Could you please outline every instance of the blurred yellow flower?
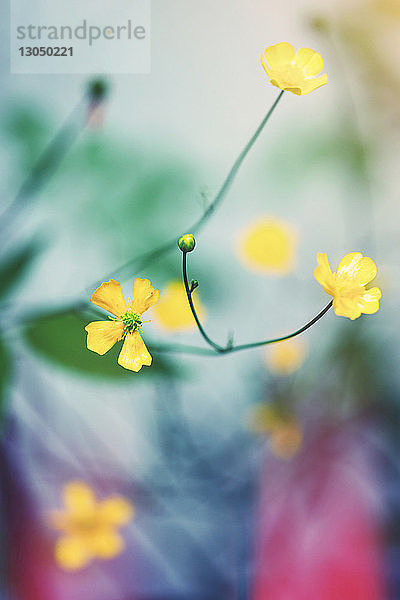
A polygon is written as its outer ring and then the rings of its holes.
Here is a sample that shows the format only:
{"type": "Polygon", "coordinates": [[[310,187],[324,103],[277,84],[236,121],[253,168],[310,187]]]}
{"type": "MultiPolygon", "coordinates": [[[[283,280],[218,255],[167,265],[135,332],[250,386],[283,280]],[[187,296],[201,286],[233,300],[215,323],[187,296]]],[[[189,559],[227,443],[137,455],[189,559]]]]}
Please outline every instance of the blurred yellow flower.
{"type": "MultiPolygon", "coordinates": [[[[157,305],[154,310],[154,315],[161,326],[170,331],[181,331],[195,327],[195,322],[188,304],[185,288],[181,280],[174,280],[169,282],[163,292],[157,305]]],[[[198,298],[193,298],[194,306],[200,319],[203,320],[205,316],[205,311],[198,298]]]]}
{"type": "Polygon", "coordinates": [[[381,292],[377,286],[366,290],[366,285],[374,279],[377,273],[377,267],[371,258],[365,257],[359,252],[351,252],[341,260],[337,272],[332,273],[326,253],[317,253],[318,265],[314,272],[314,276],[323,287],[325,291],[333,297],[333,307],[337,315],[348,317],[353,320],[359,317],[362,313],[372,314],[378,311],[381,292]]]}
{"type": "Polygon", "coordinates": [[[89,323],[85,328],[88,334],[87,339],[87,348],[103,356],[118,340],[125,339],[117,362],[124,368],[138,372],[143,365],[150,366],[152,362],[152,358],[145,345],[140,335],[142,323],[142,314],[157,302],[159,295],[159,291],[153,287],[148,279],[136,278],[134,286],[134,297],[131,304],[128,297],[128,306],[123,296],[120,283],[112,279],[101,284],[95,291],[90,299],[92,303],[110,312],[113,316],[107,321],[97,321],[89,323]]]}
{"type": "Polygon", "coordinates": [[[291,339],[286,341],[277,343],[267,347],[265,356],[267,365],[270,371],[278,375],[288,375],[298,370],[304,361],[306,354],[306,346],[302,339],[291,339]]]}
{"type": "Polygon", "coordinates": [[[91,488],[83,482],[73,481],[65,485],[63,491],[64,510],[51,511],[49,515],[49,523],[53,528],[63,533],[55,545],[55,559],[60,566],[67,570],[77,570],[82,568],[95,558],[110,559],[119,554],[124,549],[124,542],[117,529],[126,524],[133,518],[134,512],[132,504],[122,496],[112,496],[98,503],[91,488]]]}
{"type": "Polygon", "coordinates": [[[269,444],[271,450],[278,458],[289,459],[297,454],[302,444],[303,438],[303,433],[300,424],[295,420],[281,424],[270,433],[269,444]]]}
{"type": "Polygon", "coordinates": [[[261,58],[262,65],[270,79],[272,84],[283,90],[292,92],[297,95],[304,95],[327,83],[328,79],[328,74],[317,77],[323,69],[324,63],[321,55],[313,50],[306,48],[301,48],[295,53],[293,46],[286,42],[282,42],[267,48],[261,58]]]}
{"type": "Polygon", "coordinates": [[[293,457],[299,450],[302,444],[303,438],[303,434],[301,425],[298,419],[293,415],[284,411],[276,406],[262,403],[256,406],[253,410],[251,422],[251,428],[253,432],[266,435],[268,439],[268,443],[271,450],[278,458],[289,459],[293,457]]]}
{"type": "Polygon", "coordinates": [[[297,237],[293,230],[287,223],[271,218],[261,218],[249,226],[242,236],[239,243],[239,255],[242,261],[247,267],[258,271],[280,275],[286,274],[292,270],[294,263],[295,250],[297,237]]]}

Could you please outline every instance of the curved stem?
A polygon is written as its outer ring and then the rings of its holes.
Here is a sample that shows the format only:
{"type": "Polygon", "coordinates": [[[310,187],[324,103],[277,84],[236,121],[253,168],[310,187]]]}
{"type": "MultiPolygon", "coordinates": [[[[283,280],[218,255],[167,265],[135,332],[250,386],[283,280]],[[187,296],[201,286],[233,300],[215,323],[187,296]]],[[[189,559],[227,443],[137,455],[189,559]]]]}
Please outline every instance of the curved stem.
{"type": "Polygon", "coordinates": [[[253,348],[271,344],[287,340],[299,335],[308,329],[326,314],[332,306],[333,300],[330,301],[325,308],[306,324],[294,332],[284,336],[260,341],[237,345],[236,346],[228,344],[227,346],[223,347],[212,340],[205,331],[201,323],[194,306],[192,296],[192,291],[189,285],[187,274],[187,252],[182,252],[183,256],[182,270],[183,274],[183,280],[189,305],[198,328],[205,341],[218,353],[229,353],[253,348]]]}
{"type": "Polygon", "coordinates": [[[0,230],[6,229],[26,203],[29,197],[40,190],[44,183],[56,170],[85,125],[79,117],[82,110],[83,101],[81,100],[74,108],[68,116],[59,130],[44,151],[39,157],[11,203],[3,209],[0,215],[0,230]]]}
{"type": "Polygon", "coordinates": [[[201,334],[205,340],[215,351],[220,352],[225,352],[226,349],[213,341],[206,333],[202,325],[195,309],[192,297],[192,291],[189,286],[187,275],[187,252],[183,251],[182,254],[183,260],[182,264],[183,278],[185,288],[189,305],[194,318],[198,328],[201,334]]]}
{"type": "Polygon", "coordinates": [[[239,345],[235,346],[230,349],[231,352],[243,350],[253,348],[260,346],[271,344],[287,340],[297,336],[304,332],[308,329],[313,325],[327,313],[332,306],[334,300],[331,300],[320,313],[319,313],[310,321],[299,329],[292,333],[282,337],[270,339],[262,341],[244,344],[239,345]]]}
{"type": "MultiPolygon", "coordinates": [[[[235,161],[218,192],[211,203],[200,218],[195,221],[186,231],[190,231],[192,233],[196,233],[208,220],[225,197],[237,173],[245,158],[258,138],[275,109],[283,95],[284,91],[281,91],[260,124],[235,161]]],[[[174,238],[166,242],[157,248],[145,253],[130,260],[123,265],[107,275],[102,279],[104,280],[121,276],[124,271],[131,270],[135,267],[136,271],[143,269],[155,259],[176,247],[176,239],[180,236],[175,236],[174,238]]],[[[102,281],[94,283],[93,287],[97,287],[102,281]]]]}

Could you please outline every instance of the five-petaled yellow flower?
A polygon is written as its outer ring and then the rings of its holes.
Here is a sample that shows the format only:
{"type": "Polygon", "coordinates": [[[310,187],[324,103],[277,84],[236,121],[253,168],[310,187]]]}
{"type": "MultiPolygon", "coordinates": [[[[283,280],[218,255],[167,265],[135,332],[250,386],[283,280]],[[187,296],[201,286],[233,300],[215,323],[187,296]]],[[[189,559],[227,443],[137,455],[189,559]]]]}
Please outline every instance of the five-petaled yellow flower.
{"type": "Polygon", "coordinates": [[[73,481],[65,485],[63,492],[64,510],[51,511],[49,515],[49,523],[53,528],[62,532],[62,536],[58,539],[55,549],[55,559],[60,566],[67,570],[78,570],[85,566],[94,558],[111,559],[122,551],[124,542],[117,529],[130,521],[134,514],[134,509],[130,502],[120,496],[112,496],[98,503],[91,488],[83,482],[73,481]]]}
{"type": "Polygon", "coordinates": [[[281,42],[267,48],[261,58],[262,65],[270,79],[272,84],[285,91],[289,91],[297,95],[304,95],[327,83],[329,75],[325,74],[317,77],[323,69],[324,63],[321,55],[313,50],[308,48],[301,48],[295,53],[293,46],[286,42],[281,42]]]}
{"type": "Polygon", "coordinates": [[[317,258],[319,263],[314,272],[314,276],[323,287],[325,291],[333,297],[333,307],[337,315],[348,317],[353,320],[359,317],[362,313],[372,314],[378,311],[381,292],[377,286],[366,290],[366,285],[374,279],[377,273],[377,267],[371,258],[365,257],[359,252],[351,252],[341,260],[337,272],[332,273],[326,253],[318,253],[317,258]]]}
{"type": "Polygon", "coordinates": [[[145,345],[140,335],[141,327],[143,323],[142,314],[157,302],[159,295],[159,291],[153,287],[148,279],[136,278],[134,286],[134,296],[131,304],[129,297],[127,305],[123,296],[120,283],[112,279],[101,284],[95,291],[90,299],[92,303],[110,312],[113,316],[107,321],[97,321],[89,323],[85,328],[88,334],[87,339],[87,348],[103,356],[118,340],[125,340],[117,362],[124,368],[138,372],[143,365],[150,366],[152,362],[152,358],[145,345]]]}

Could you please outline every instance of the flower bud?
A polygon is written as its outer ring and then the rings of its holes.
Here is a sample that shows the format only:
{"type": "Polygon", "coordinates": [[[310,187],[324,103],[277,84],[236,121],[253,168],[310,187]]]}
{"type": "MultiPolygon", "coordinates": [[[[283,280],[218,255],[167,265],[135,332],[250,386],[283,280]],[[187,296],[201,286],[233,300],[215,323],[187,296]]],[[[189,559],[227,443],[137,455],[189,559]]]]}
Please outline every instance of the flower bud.
{"type": "Polygon", "coordinates": [[[108,92],[108,85],[106,80],[98,78],[99,79],[94,79],[89,82],[88,91],[89,96],[90,100],[97,103],[103,100],[106,96],[108,92]]]}
{"type": "Polygon", "coordinates": [[[196,243],[193,234],[185,234],[179,238],[177,244],[178,242],[178,246],[182,252],[189,252],[193,251],[194,248],[196,243]]]}
{"type": "Polygon", "coordinates": [[[191,294],[199,285],[199,282],[196,280],[192,280],[190,283],[190,290],[191,294]]]}

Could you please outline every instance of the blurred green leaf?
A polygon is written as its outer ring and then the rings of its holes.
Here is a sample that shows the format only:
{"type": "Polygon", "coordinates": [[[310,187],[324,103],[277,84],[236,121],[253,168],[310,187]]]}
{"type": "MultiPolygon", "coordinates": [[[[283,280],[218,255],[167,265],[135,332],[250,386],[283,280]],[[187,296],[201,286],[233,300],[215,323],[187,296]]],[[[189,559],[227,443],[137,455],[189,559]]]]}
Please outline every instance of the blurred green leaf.
{"type": "MultiPolygon", "coordinates": [[[[199,193],[192,168],[184,161],[174,160],[159,148],[151,152],[143,148],[132,147],[111,138],[106,138],[100,132],[88,134],[66,157],[57,174],[57,190],[63,189],[63,194],[57,193],[57,200],[60,204],[60,211],[65,209],[65,198],[73,195],[76,201],[69,207],[66,217],[77,230],[98,232],[102,235],[107,234],[107,238],[102,239],[102,246],[111,238],[110,250],[118,253],[121,264],[132,255],[148,251],[178,233],[200,214],[198,202],[199,193]],[[117,230],[119,235],[108,235],[117,230]]],[[[47,196],[54,203],[56,195],[50,187],[47,196]]]]}
{"type": "Polygon", "coordinates": [[[11,359],[7,349],[2,339],[0,337],[0,428],[3,421],[8,382],[9,382],[11,370],[11,359]]]}
{"type": "Polygon", "coordinates": [[[33,350],[50,361],[64,368],[87,376],[117,379],[138,383],[158,376],[171,377],[177,375],[177,370],[171,362],[161,356],[153,357],[153,363],[151,367],[143,367],[139,373],[133,373],[118,365],[117,360],[121,347],[121,342],[117,343],[109,352],[101,356],[87,349],[85,327],[91,319],[85,318],[80,312],[65,312],[43,315],[38,317],[25,328],[25,339],[33,350]]]}
{"type": "Polygon", "coordinates": [[[39,246],[35,241],[25,246],[21,247],[10,255],[0,264],[0,298],[2,298],[8,294],[21,280],[27,271],[38,252],[39,246]]]}

